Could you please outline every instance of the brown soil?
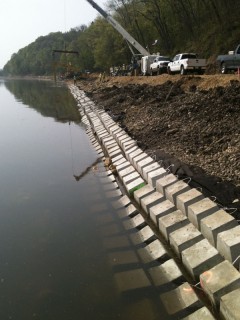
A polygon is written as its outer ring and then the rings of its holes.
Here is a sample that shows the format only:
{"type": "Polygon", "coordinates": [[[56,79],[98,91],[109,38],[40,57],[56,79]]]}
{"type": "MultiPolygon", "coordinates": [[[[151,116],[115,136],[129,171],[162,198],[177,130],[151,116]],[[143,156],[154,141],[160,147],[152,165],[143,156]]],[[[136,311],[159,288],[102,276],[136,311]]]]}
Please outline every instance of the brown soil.
{"type": "Polygon", "coordinates": [[[88,94],[97,104],[105,109],[138,143],[140,147],[161,162],[163,166],[182,179],[187,177],[191,178],[190,185],[201,189],[205,196],[216,198],[216,202],[227,211],[240,220],[240,83],[237,75],[172,76],[166,75],[152,77],[106,77],[101,83],[98,78],[93,76],[86,79],[79,80],[78,86],[88,94]]]}

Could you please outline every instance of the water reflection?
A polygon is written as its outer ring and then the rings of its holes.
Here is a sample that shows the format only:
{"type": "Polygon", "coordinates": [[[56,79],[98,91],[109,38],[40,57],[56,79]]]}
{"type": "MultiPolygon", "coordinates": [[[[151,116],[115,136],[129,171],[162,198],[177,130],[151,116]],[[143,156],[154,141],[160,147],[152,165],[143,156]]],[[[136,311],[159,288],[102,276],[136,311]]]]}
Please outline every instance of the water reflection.
{"type": "Polygon", "coordinates": [[[4,78],[0,77],[0,86],[3,86],[4,84],[4,78]]]}
{"type": "Polygon", "coordinates": [[[114,175],[109,175],[102,161],[98,161],[99,154],[93,149],[83,127],[74,123],[62,123],[43,116],[22,104],[28,104],[42,114],[56,118],[53,112],[46,111],[61,102],[51,102],[55,95],[66,102],[68,93],[66,88],[61,89],[42,82],[15,81],[6,83],[7,91],[4,87],[0,87],[0,116],[2,122],[0,128],[0,181],[1,185],[0,194],[0,319],[31,320],[134,320],[179,319],[179,317],[169,317],[160,299],[161,290],[153,283],[150,274],[156,275],[155,269],[161,257],[165,262],[165,250],[160,251],[154,235],[150,228],[142,224],[137,211],[127,196],[123,196],[114,175]],[[153,261],[147,256],[155,250],[156,246],[163,255],[155,255],[153,261]],[[13,99],[9,92],[13,93],[17,99],[13,99]]]}
{"type": "Polygon", "coordinates": [[[98,172],[98,168],[97,165],[99,161],[100,163],[101,159],[102,158],[97,158],[99,159],[95,159],[97,160],[95,161],[82,172],[79,174],[78,175],[74,174],[73,173],[73,177],[74,177],[76,181],[78,181],[82,178],[89,173],[90,170],[98,172]]]}
{"type": "Polygon", "coordinates": [[[69,121],[80,122],[80,115],[77,109],[75,100],[67,89],[65,90],[55,90],[55,84],[50,85],[50,81],[16,80],[9,81],[4,81],[6,87],[15,97],[17,101],[29,107],[34,109],[46,117],[53,117],[56,121],[65,122],[69,121]]]}

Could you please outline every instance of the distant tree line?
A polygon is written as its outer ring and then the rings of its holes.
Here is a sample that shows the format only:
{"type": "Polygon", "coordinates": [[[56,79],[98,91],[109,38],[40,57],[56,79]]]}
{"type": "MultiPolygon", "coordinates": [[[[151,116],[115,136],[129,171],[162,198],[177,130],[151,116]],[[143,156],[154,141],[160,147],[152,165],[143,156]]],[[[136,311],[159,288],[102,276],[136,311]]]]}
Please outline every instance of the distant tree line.
{"type": "MultiPolygon", "coordinates": [[[[219,54],[235,48],[239,41],[239,33],[240,21],[239,17],[240,7],[240,1],[232,0],[108,0],[106,9],[134,38],[151,52],[158,52],[162,54],[171,56],[181,51],[195,51],[205,58],[214,57],[219,54]],[[156,46],[151,45],[158,39],[156,46]]],[[[65,33],[58,32],[40,37],[34,42],[14,53],[9,62],[3,67],[4,74],[17,75],[48,75],[53,73],[53,67],[59,73],[69,71],[77,72],[85,70],[96,71],[109,70],[110,67],[130,63],[131,53],[124,39],[105,19],[99,16],[88,26],[82,25],[65,33]],[[57,49],[78,51],[80,55],[60,54],[52,55],[52,51],[57,49]]]]}

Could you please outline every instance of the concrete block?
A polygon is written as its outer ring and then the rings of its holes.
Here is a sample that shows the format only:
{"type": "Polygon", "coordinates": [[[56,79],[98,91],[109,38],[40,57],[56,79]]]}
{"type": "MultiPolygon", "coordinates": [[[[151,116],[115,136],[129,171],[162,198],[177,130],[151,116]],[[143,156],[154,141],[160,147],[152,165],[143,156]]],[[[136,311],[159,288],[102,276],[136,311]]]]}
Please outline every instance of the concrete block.
{"type": "Polygon", "coordinates": [[[158,239],[156,239],[148,245],[142,248],[138,249],[137,253],[138,253],[139,256],[143,263],[148,263],[157,260],[167,260],[169,257],[166,250],[162,244],[158,239]]]}
{"type": "Polygon", "coordinates": [[[122,150],[118,147],[116,147],[118,148],[113,151],[109,151],[108,153],[111,158],[112,158],[118,155],[122,154],[122,150]]]}
{"type": "Polygon", "coordinates": [[[163,168],[159,168],[157,169],[152,171],[148,173],[148,183],[154,187],[155,189],[156,185],[156,181],[164,176],[168,175],[167,174],[166,170],[163,168]]]}
{"type": "Polygon", "coordinates": [[[175,252],[178,256],[180,259],[182,251],[190,247],[203,239],[203,235],[190,223],[189,224],[169,234],[169,240],[170,244],[175,252]]]}
{"type": "Polygon", "coordinates": [[[143,269],[136,269],[128,271],[127,271],[116,273],[115,272],[114,279],[120,292],[124,292],[138,289],[150,287],[152,285],[151,284],[143,269]]]}
{"type": "Polygon", "coordinates": [[[113,208],[117,209],[122,208],[128,206],[131,202],[129,198],[127,197],[129,196],[124,195],[124,196],[117,200],[111,203],[113,207],[113,208]]]}
{"type": "MultiPolygon", "coordinates": [[[[168,214],[176,210],[175,206],[169,200],[165,200],[150,208],[149,213],[151,219],[157,226],[159,223],[159,218],[168,214]]],[[[163,198],[164,200],[164,197],[163,198]]]]}
{"type": "Polygon", "coordinates": [[[123,183],[126,187],[126,185],[140,177],[140,174],[136,171],[134,170],[133,172],[126,175],[122,178],[123,183]]]}
{"type": "Polygon", "coordinates": [[[169,174],[165,176],[164,177],[157,180],[156,183],[156,190],[161,193],[165,195],[165,189],[169,186],[177,182],[178,180],[176,176],[172,174],[169,174]]]}
{"type": "Polygon", "coordinates": [[[125,160],[127,161],[123,162],[120,164],[116,166],[118,173],[122,170],[130,166],[131,165],[129,161],[125,160]]]}
{"type": "Polygon", "coordinates": [[[124,131],[123,135],[120,135],[119,140],[119,144],[121,147],[122,141],[124,141],[126,139],[131,139],[129,135],[124,131]]]}
{"type": "Polygon", "coordinates": [[[117,137],[122,136],[120,135],[124,134],[124,132],[122,128],[119,127],[117,128],[112,129],[112,128],[109,129],[110,133],[115,140],[117,141],[117,137]]]}
{"type": "Polygon", "coordinates": [[[135,216],[137,213],[138,215],[138,210],[136,208],[133,204],[131,204],[119,211],[118,212],[119,219],[120,218],[132,217],[135,216]]]}
{"type": "Polygon", "coordinates": [[[134,194],[134,198],[139,205],[140,205],[141,200],[142,198],[155,192],[154,188],[150,187],[152,186],[146,185],[140,189],[135,191],[134,194]]]}
{"type": "Polygon", "coordinates": [[[159,229],[161,233],[168,242],[169,238],[169,234],[173,232],[182,227],[183,227],[190,223],[189,222],[185,214],[184,214],[179,210],[178,210],[161,217],[160,217],[158,221],[159,229]]]}
{"type": "Polygon", "coordinates": [[[148,174],[154,170],[161,168],[159,164],[156,162],[155,162],[151,164],[146,166],[147,167],[142,168],[142,173],[143,177],[147,182],[148,180],[148,174]]]}
{"type": "Polygon", "coordinates": [[[129,165],[129,166],[122,170],[120,170],[118,174],[121,180],[123,180],[123,176],[124,177],[134,172],[135,172],[135,168],[131,165],[129,165]]]}
{"type": "Polygon", "coordinates": [[[141,157],[146,157],[146,153],[144,153],[141,149],[137,149],[137,150],[133,152],[128,155],[128,158],[132,165],[136,168],[136,166],[134,160],[135,158],[139,159],[139,155],[141,160],[142,159],[141,157]]]}
{"type": "Polygon", "coordinates": [[[192,287],[186,282],[182,284],[182,285],[175,289],[160,295],[160,299],[163,304],[165,307],[169,315],[172,315],[184,310],[188,308],[191,308],[191,310],[197,309],[201,307],[202,307],[202,305],[192,287]]]}
{"type": "Polygon", "coordinates": [[[120,145],[121,141],[122,138],[123,140],[124,136],[125,138],[126,132],[122,130],[123,131],[119,131],[119,132],[115,134],[115,132],[113,135],[119,145],[120,145]]]}
{"type": "Polygon", "coordinates": [[[104,132],[98,133],[97,131],[97,135],[100,141],[102,140],[102,138],[109,136],[108,132],[106,131],[104,132]]]}
{"type": "Polygon", "coordinates": [[[212,201],[208,198],[205,198],[195,203],[190,205],[188,209],[188,217],[189,219],[193,224],[196,228],[200,229],[200,223],[202,219],[206,217],[219,210],[219,207],[212,201]]]}
{"type": "Polygon", "coordinates": [[[115,122],[111,119],[111,117],[105,113],[101,113],[97,112],[99,117],[101,118],[104,124],[105,128],[109,131],[110,127],[115,126],[115,122]]]}
{"type": "Polygon", "coordinates": [[[95,147],[96,152],[98,153],[102,152],[102,150],[101,146],[96,146],[98,147],[95,147]]]}
{"type": "Polygon", "coordinates": [[[183,319],[181,320],[214,320],[217,318],[214,318],[210,311],[205,307],[203,307],[201,308],[190,315],[186,317],[183,319]]]}
{"type": "Polygon", "coordinates": [[[130,141],[132,141],[132,139],[133,138],[129,137],[129,135],[125,133],[125,134],[120,137],[119,140],[119,144],[121,147],[122,149],[123,147],[123,143],[130,141]]]}
{"type": "Polygon", "coordinates": [[[127,184],[125,184],[125,189],[126,187],[127,192],[130,196],[133,195],[134,191],[135,191],[143,187],[145,184],[144,180],[140,177],[131,182],[127,184]]]}
{"type": "Polygon", "coordinates": [[[143,153],[137,156],[132,159],[133,160],[133,164],[137,171],[138,165],[138,163],[142,160],[146,159],[148,156],[148,154],[147,154],[143,152],[143,153]]]}
{"type": "Polygon", "coordinates": [[[132,139],[132,140],[127,141],[122,143],[122,148],[125,152],[134,146],[138,145],[137,144],[137,142],[132,139]]]}
{"type": "Polygon", "coordinates": [[[126,146],[124,143],[124,148],[123,149],[126,155],[130,150],[134,149],[132,150],[136,150],[138,148],[137,143],[136,141],[136,143],[132,145],[127,143],[126,142],[126,146]]]}
{"type": "MultiPolygon", "coordinates": [[[[220,303],[220,298],[226,294],[236,289],[240,288],[240,276],[239,272],[235,269],[229,261],[225,260],[214,267],[206,271],[200,275],[200,281],[202,288],[216,309],[219,309],[220,303]]],[[[240,296],[239,299],[240,302],[240,296]]]]}
{"type": "Polygon", "coordinates": [[[114,163],[114,164],[118,161],[122,159],[125,159],[123,155],[119,155],[117,156],[112,158],[112,163],[114,163]]]}
{"type": "Polygon", "coordinates": [[[122,136],[126,134],[126,133],[122,128],[118,127],[118,129],[117,129],[112,132],[112,136],[117,140],[122,136]]]}
{"type": "Polygon", "coordinates": [[[217,236],[220,232],[228,230],[228,229],[236,227],[238,225],[236,221],[233,217],[223,210],[220,210],[201,220],[201,226],[200,228],[202,233],[209,241],[212,245],[216,247],[217,245],[217,236]]]}
{"type": "Polygon", "coordinates": [[[127,150],[125,150],[125,154],[128,161],[129,159],[129,155],[134,152],[140,152],[137,154],[139,154],[143,151],[137,146],[133,146],[133,147],[127,150]]]}
{"type": "Polygon", "coordinates": [[[118,157],[119,155],[120,159],[114,162],[112,160],[112,162],[116,167],[120,165],[121,164],[125,163],[126,161],[126,159],[122,156],[124,155],[120,154],[116,157],[118,157]]]}
{"type": "Polygon", "coordinates": [[[225,320],[239,320],[240,318],[240,305],[239,301],[240,293],[240,288],[237,289],[225,295],[220,298],[220,314],[222,319],[225,320]]]}
{"type": "Polygon", "coordinates": [[[156,239],[156,237],[152,230],[149,226],[147,226],[142,229],[134,234],[131,234],[130,237],[131,240],[134,245],[136,245],[141,244],[145,242],[149,242],[156,239]]]}
{"type": "Polygon", "coordinates": [[[172,202],[176,205],[176,200],[178,195],[187,191],[191,189],[190,188],[188,184],[181,180],[180,180],[167,187],[165,191],[166,198],[172,202]]]}
{"type": "MultiPolygon", "coordinates": [[[[120,150],[121,151],[118,145],[116,144],[118,143],[113,143],[115,144],[108,145],[107,144],[106,149],[109,154],[115,152],[113,151],[120,150]]],[[[123,153],[121,152],[117,155],[121,155],[123,153]]]]}
{"type": "Polygon", "coordinates": [[[188,271],[195,280],[198,280],[199,276],[204,272],[210,269],[218,264],[223,261],[223,259],[215,248],[209,243],[207,239],[203,239],[182,252],[182,260],[183,264],[188,271]]]}
{"type": "Polygon", "coordinates": [[[102,187],[102,188],[104,191],[118,189],[119,187],[119,185],[115,182],[109,182],[108,184],[104,184],[102,187]]]}
{"type": "Polygon", "coordinates": [[[171,259],[158,266],[149,269],[149,273],[153,283],[156,286],[161,286],[172,282],[176,283],[176,280],[183,280],[184,278],[182,273],[175,261],[171,259]]]}
{"type": "Polygon", "coordinates": [[[123,129],[118,126],[118,128],[117,128],[111,132],[112,136],[117,140],[117,138],[121,136],[122,135],[126,134],[126,133],[123,129]]]}
{"type": "MultiPolygon", "coordinates": [[[[107,176],[110,176],[108,177],[113,176],[112,171],[110,170],[106,170],[106,172],[105,172],[107,176]]],[[[102,172],[101,173],[102,175],[102,172]]]]}
{"type": "Polygon", "coordinates": [[[136,168],[141,175],[143,175],[143,173],[142,169],[147,166],[153,163],[154,163],[154,161],[151,157],[147,156],[147,157],[137,163],[137,168],[136,168]]]}
{"type": "Polygon", "coordinates": [[[115,131],[122,130],[116,123],[114,127],[113,125],[109,130],[109,131],[112,135],[115,131]]]}
{"type": "Polygon", "coordinates": [[[101,147],[99,143],[95,140],[96,141],[92,144],[94,148],[96,148],[101,147]]]}
{"type": "MultiPolygon", "coordinates": [[[[235,261],[240,254],[240,226],[237,226],[233,228],[223,232],[219,233],[217,237],[217,249],[222,256],[226,259],[232,263],[235,261]]],[[[237,266],[239,263],[239,261],[237,261],[237,266]]]]}
{"type": "Polygon", "coordinates": [[[108,198],[115,198],[115,197],[117,198],[122,196],[122,191],[121,193],[120,189],[116,189],[118,190],[110,191],[106,191],[105,193],[105,197],[108,198]]]}
{"type": "Polygon", "coordinates": [[[132,218],[125,221],[123,223],[125,229],[128,230],[136,228],[140,228],[141,227],[146,226],[146,222],[142,215],[140,214],[138,214],[132,218]]]}
{"type": "Polygon", "coordinates": [[[115,138],[114,140],[112,136],[108,136],[102,139],[102,143],[105,147],[108,143],[109,144],[115,143],[116,144],[115,138]]]}
{"type": "Polygon", "coordinates": [[[115,176],[113,175],[108,175],[108,173],[106,172],[101,172],[101,177],[100,175],[99,179],[102,185],[103,184],[108,184],[111,180],[112,182],[116,181],[115,176]]]}
{"type": "Polygon", "coordinates": [[[104,158],[104,153],[100,151],[97,152],[99,156],[100,157],[104,158]]]}
{"type": "Polygon", "coordinates": [[[192,204],[203,199],[204,198],[203,194],[196,189],[194,188],[191,189],[177,196],[177,200],[176,203],[177,209],[181,210],[184,214],[188,215],[188,207],[192,204]]]}
{"type": "Polygon", "coordinates": [[[146,196],[141,199],[141,206],[146,213],[148,214],[150,213],[149,209],[157,204],[158,204],[165,200],[164,199],[163,195],[157,192],[155,192],[151,194],[146,196]]]}
{"type": "Polygon", "coordinates": [[[111,137],[109,140],[105,141],[104,139],[103,144],[105,148],[105,149],[109,150],[114,147],[118,146],[117,142],[111,137]]]}

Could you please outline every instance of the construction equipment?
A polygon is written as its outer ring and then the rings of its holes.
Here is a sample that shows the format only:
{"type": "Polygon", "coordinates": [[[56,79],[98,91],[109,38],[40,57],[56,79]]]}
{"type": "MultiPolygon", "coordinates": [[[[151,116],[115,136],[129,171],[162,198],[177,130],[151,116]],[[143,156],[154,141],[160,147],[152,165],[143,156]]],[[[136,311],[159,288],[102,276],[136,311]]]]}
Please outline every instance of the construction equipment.
{"type": "MultiPolygon", "coordinates": [[[[149,66],[156,56],[157,55],[151,55],[142,45],[138,43],[138,41],[133,38],[118,22],[99,6],[95,1],[91,0],[85,0],[90,4],[112,25],[114,29],[120,33],[126,41],[129,47],[129,48],[133,55],[132,62],[133,66],[137,61],[142,60],[142,57],[150,57],[147,59],[145,58],[145,60],[149,66]],[[134,53],[133,47],[134,48],[138,51],[138,54],[134,53]]],[[[146,68],[146,65],[143,71],[141,68],[141,70],[144,75],[149,73],[149,67],[146,68]]]]}
{"type": "Polygon", "coordinates": [[[77,51],[71,51],[64,49],[66,50],[52,50],[53,63],[54,73],[54,80],[56,83],[56,66],[59,65],[59,64],[55,62],[55,53],[61,53],[70,54],[74,54],[79,55],[79,52],[77,51]]]}

